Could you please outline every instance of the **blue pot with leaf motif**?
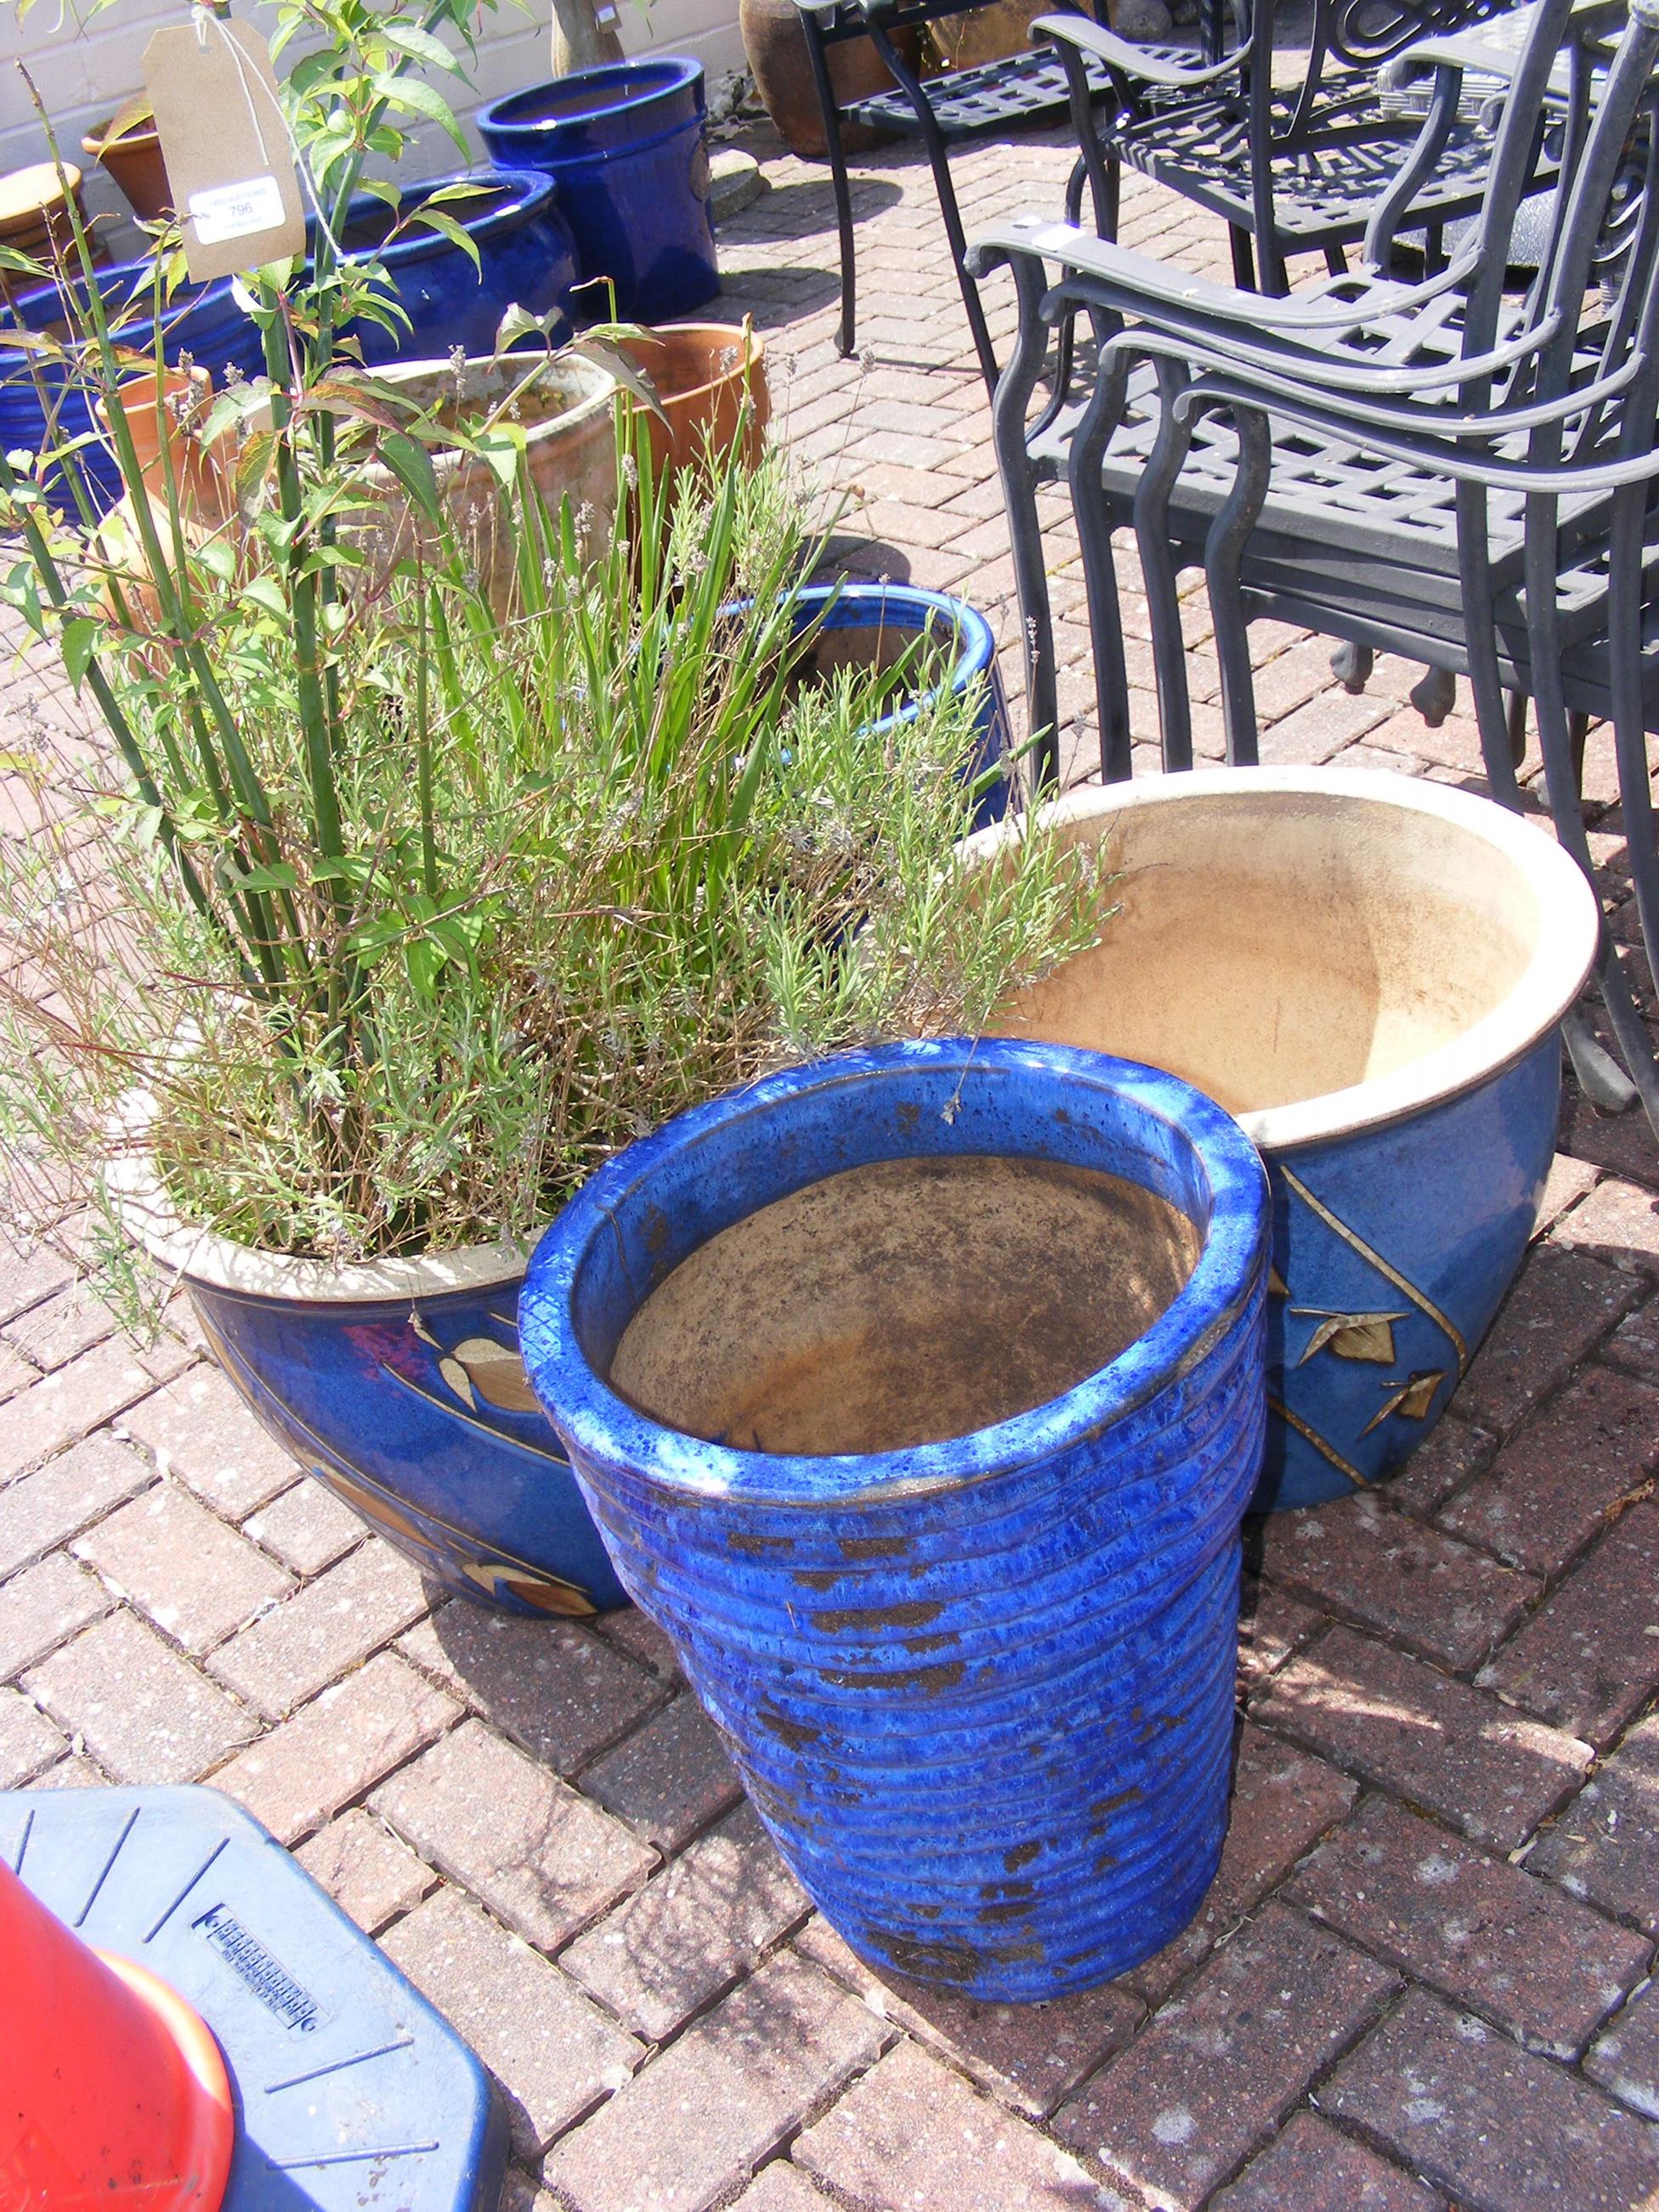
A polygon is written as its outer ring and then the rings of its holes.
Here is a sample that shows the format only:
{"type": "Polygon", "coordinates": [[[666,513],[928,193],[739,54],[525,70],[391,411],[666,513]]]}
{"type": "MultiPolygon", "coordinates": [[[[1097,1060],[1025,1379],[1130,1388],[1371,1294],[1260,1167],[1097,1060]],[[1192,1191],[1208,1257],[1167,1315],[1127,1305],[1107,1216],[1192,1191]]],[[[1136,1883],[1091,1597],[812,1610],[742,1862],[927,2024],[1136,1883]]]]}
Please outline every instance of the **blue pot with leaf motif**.
{"type": "Polygon", "coordinates": [[[1228,1115],[1176,1078],[1103,1056],[1008,1042],[944,1039],[841,1055],[763,1079],[678,1117],[608,1162],[563,1211],[533,1255],[521,1304],[525,1359],[630,1594],[665,1630],[698,1697],[731,1743],[750,1799],[798,1878],[853,1948],[873,1964],[989,2001],[1038,2001],[1118,1975],[1173,1939],[1212,1880],[1226,1824],[1243,1516],[1261,1450],[1267,1206],[1260,1160],[1228,1115]]]}
{"type": "MultiPolygon", "coordinates": [[[[1574,863],[1538,828],[1483,799],[1419,778],[1333,769],[1227,769],[1158,775],[1071,793],[1043,811],[1067,840],[1097,848],[1114,873],[1106,895],[1116,906],[1095,948],[1036,985],[992,1025],[1004,1033],[1134,1055],[1180,1073],[1227,1106],[1261,1150],[1271,1176],[1274,1229],[1268,1328],[1268,1443],[1255,1510],[1321,1504],[1382,1480],[1402,1465],[1445,1409],[1526,1254],[1553,1154],[1561,1094],[1559,1024],[1582,989],[1595,958],[1599,919],[1595,896],[1574,863]]],[[[969,852],[991,860],[1001,831],[971,841],[969,852]]]]}

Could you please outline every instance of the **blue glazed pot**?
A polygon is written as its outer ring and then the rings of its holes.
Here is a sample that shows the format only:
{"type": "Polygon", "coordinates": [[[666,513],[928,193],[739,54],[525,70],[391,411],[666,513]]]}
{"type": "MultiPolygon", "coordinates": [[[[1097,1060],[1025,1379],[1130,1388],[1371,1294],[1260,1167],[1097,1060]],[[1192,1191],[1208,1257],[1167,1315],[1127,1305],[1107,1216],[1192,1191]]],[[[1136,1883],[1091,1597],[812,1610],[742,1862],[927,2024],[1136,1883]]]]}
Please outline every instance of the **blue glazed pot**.
{"type": "MultiPolygon", "coordinates": [[[[485,146],[496,161],[543,171],[554,179],[574,238],[583,282],[608,279],[615,288],[617,319],[650,324],[690,314],[717,295],[720,281],[708,210],[709,173],[703,131],[705,100],[703,65],[685,57],[654,57],[586,69],[491,103],[478,110],[476,123],[485,146]]],[[[598,283],[584,305],[591,318],[611,319],[610,302],[598,283]]]]}
{"type": "Polygon", "coordinates": [[[1100,848],[1121,871],[1109,892],[1121,908],[1096,948],[1037,987],[994,1024],[1008,1034],[1134,1054],[1174,1069],[1225,1103],[1261,1149],[1272,1176],[1274,1238],[1268,1331],[1269,1438],[1256,1511],[1319,1504],[1382,1480],[1404,1463],[1446,1407],[1525,1255],[1553,1153],[1560,1096],[1559,1020],[1581,990],[1595,954],[1598,909],[1580,872],[1546,835],[1486,799],[1416,778],[1352,771],[1244,769],[1166,775],[1070,795],[1043,811],[1072,840],[1100,848]]]}
{"type": "MultiPolygon", "coordinates": [[[[799,595],[799,628],[823,617],[813,659],[827,671],[853,658],[890,665],[919,635],[955,635],[959,644],[949,679],[951,691],[962,696],[975,683],[981,686],[976,723],[980,738],[971,769],[975,780],[1007,761],[1012,748],[1012,726],[992,629],[982,615],[963,600],[907,586],[873,584],[809,588],[799,595]]],[[[976,830],[1002,819],[1009,805],[1009,784],[1001,776],[984,791],[972,818],[976,830]]],[[[920,708],[913,703],[871,725],[870,735],[879,737],[901,721],[913,720],[920,708]]]]}
{"type": "MultiPolygon", "coordinates": [[[[43,363],[37,371],[53,417],[50,427],[28,355],[6,340],[8,329],[39,332],[63,325],[64,297],[56,283],[44,283],[24,291],[0,310],[0,450],[39,453],[49,440],[54,446],[95,429],[88,394],[62,370],[43,363]]],[[[263,369],[263,348],[258,331],[233,298],[231,279],[222,279],[204,285],[179,287],[161,321],[161,350],[169,365],[186,354],[220,380],[228,364],[252,378],[263,369]]],[[[100,273],[100,293],[108,312],[113,316],[136,299],[139,312],[122,323],[121,341],[138,351],[155,351],[157,332],[150,307],[151,263],[129,263],[100,273]]],[[[103,512],[119,499],[124,487],[114,455],[100,438],[82,450],[79,460],[103,512]]],[[[54,484],[66,504],[72,503],[61,471],[53,471],[54,484]]]]}
{"type": "Polygon", "coordinates": [[[446,359],[459,347],[466,356],[491,356],[501,317],[514,303],[537,315],[561,311],[548,336],[552,345],[564,344],[573,334],[568,304],[578,276],[574,246],[550,179],[529,168],[483,168],[436,177],[404,191],[398,216],[368,195],[354,202],[343,242],[347,249],[376,250],[412,327],[395,337],[376,323],[361,322],[354,327],[368,363],[446,359]],[[478,267],[451,239],[417,227],[384,246],[378,242],[394,220],[404,220],[436,191],[459,183],[489,185],[489,196],[445,204],[445,210],[471,237],[479,252],[478,267]]]}
{"type": "Polygon", "coordinates": [[[564,1457],[526,1382],[516,1330],[525,1255],[514,1245],[480,1247],[441,1257],[340,1266],[262,1254],[180,1222],[140,1157],[113,1161],[109,1176],[128,1230],[189,1291],[204,1333],[226,1376],[273,1437],[428,1575],[460,1595],[519,1614],[588,1615],[628,1604],[564,1457]]]}
{"type": "MultiPolygon", "coordinates": [[[[732,1743],[750,1795],[791,1867],[848,1942],[872,1963],[990,1999],[1030,2001],[1102,1982],[1161,1948],[1192,1916],[1213,1876],[1225,1826],[1243,1510],[1255,1480],[1262,1436],[1266,1191],[1258,1158],[1226,1115],[1177,1079],[1125,1062],[1053,1048],[957,1040],[888,1047],[786,1073],[682,1115],[606,1164],[564,1212],[532,1255],[521,1306],[526,1360],[631,1595],[665,1627],[700,1698],[732,1743]],[[866,1164],[954,1155],[1101,1170],[1167,1201],[1196,1231],[1197,1265],[1170,1304],[1109,1364],[1036,1408],[947,1440],[860,1456],[743,1451],[663,1425],[609,1387],[617,1346],[653,1289],[706,1241],[788,1194],[866,1164]]],[[[856,1274],[868,1251],[854,1238],[844,1262],[856,1274]]],[[[721,1311],[741,1346],[750,1317],[721,1311]]]]}

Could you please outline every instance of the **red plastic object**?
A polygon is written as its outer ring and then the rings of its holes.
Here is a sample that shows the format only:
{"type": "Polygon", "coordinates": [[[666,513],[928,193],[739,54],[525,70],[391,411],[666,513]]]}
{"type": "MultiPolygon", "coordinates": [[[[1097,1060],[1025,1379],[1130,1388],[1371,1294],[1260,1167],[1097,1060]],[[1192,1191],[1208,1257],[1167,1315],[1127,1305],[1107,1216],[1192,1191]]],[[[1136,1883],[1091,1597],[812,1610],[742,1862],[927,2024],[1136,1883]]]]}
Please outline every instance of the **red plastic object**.
{"type": "Polygon", "coordinates": [[[234,2144],[234,2111],[225,2066],[211,2033],[185,2000],[140,1966],[88,1948],[0,1864],[0,2212],[80,2212],[96,2204],[115,2212],[217,2212],[224,2193],[234,2144]]]}

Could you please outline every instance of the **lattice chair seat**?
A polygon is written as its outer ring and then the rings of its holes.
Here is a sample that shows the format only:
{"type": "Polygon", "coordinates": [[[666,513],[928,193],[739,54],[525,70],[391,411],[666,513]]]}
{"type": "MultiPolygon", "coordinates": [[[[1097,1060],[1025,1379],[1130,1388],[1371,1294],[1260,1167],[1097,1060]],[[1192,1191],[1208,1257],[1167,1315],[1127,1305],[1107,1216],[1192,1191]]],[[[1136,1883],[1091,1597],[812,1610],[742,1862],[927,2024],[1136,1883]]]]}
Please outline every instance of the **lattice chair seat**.
{"type": "MultiPolygon", "coordinates": [[[[1030,49],[1012,57],[921,80],[930,110],[943,136],[952,140],[1061,122],[1068,112],[1069,96],[1066,70],[1050,49],[1030,49]]],[[[850,103],[843,112],[849,119],[894,136],[921,137],[923,129],[908,94],[897,89],[850,103]]],[[[1103,96],[1110,83],[1103,64],[1091,60],[1088,73],[1092,91],[1103,96]]],[[[1192,58],[1184,48],[1146,48],[1148,55],[1179,64],[1192,58]]]]}

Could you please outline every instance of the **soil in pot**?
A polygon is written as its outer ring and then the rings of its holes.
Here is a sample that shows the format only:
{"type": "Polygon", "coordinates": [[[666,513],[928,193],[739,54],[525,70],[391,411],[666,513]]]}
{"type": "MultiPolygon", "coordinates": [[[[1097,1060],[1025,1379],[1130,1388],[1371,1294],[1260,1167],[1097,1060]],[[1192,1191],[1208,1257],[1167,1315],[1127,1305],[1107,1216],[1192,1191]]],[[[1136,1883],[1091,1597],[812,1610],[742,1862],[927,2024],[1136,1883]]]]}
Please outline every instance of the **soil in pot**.
{"type": "Polygon", "coordinates": [[[969,1433],[1048,1401],[1106,1365],[1147,1330],[1185,1285],[1199,1257],[1200,1233],[1184,1214],[1142,1185],[1078,1166],[1006,1156],[947,1155],[871,1163],[811,1183],[725,1229],[684,1260],[642,1305],[623,1335],[608,1378],[619,1394],[659,1421],[687,1433],[750,1450],[808,1455],[885,1452],[969,1433]]]}

